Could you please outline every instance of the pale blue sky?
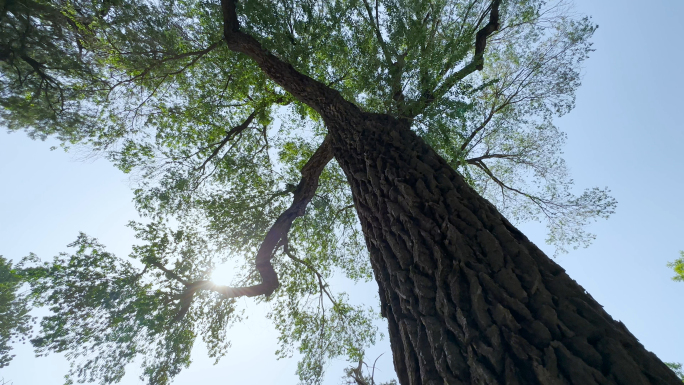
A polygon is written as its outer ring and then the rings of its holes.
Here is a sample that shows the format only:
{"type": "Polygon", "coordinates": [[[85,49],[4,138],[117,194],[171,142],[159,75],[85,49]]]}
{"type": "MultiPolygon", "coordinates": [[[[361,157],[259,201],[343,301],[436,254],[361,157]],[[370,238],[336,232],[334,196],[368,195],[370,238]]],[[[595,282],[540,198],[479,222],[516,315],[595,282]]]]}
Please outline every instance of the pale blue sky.
{"type": "MultiPolygon", "coordinates": [[[[591,229],[599,237],[591,247],[561,256],[556,260],[616,319],[621,320],[644,345],[664,360],[684,362],[684,283],[671,282],[672,271],[665,266],[684,248],[684,131],[680,122],[684,99],[684,55],[681,40],[684,35],[684,0],[626,1],[600,1],[576,0],[577,10],[592,16],[599,27],[594,39],[596,51],[586,63],[583,84],[577,95],[577,108],[557,122],[568,135],[565,157],[578,187],[609,186],[618,201],[617,213],[609,220],[596,223],[591,229]]],[[[125,227],[127,221],[136,218],[126,177],[104,161],[80,162],[71,154],[48,150],[52,143],[33,142],[20,133],[9,135],[3,132],[0,141],[0,254],[16,260],[32,251],[47,259],[61,251],[82,231],[96,237],[116,254],[125,255],[133,241],[132,232],[125,227]]],[[[216,366],[205,356],[200,342],[192,366],[178,377],[174,384],[220,383],[259,384],[295,384],[296,359],[275,361],[276,332],[263,316],[266,310],[249,306],[250,320],[228,333],[234,344],[228,355],[216,366]]],[[[68,364],[59,354],[36,359],[26,346],[18,346],[15,361],[0,372],[0,378],[13,381],[15,385],[33,384],[60,385],[68,364]]],[[[550,255],[554,252],[543,243],[544,233],[542,226],[527,224],[520,228],[550,255]]],[[[386,352],[379,362],[382,379],[391,374],[390,354],[387,345],[380,345],[371,353],[373,357],[386,352]]],[[[339,384],[343,363],[329,368],[326,384],[339,384]]],[[[133,366],[122,384],[137,384],[138,367],[133,366]]],[[[354,290],[352,294],[376,293],[375,282],[354,290]]]]}

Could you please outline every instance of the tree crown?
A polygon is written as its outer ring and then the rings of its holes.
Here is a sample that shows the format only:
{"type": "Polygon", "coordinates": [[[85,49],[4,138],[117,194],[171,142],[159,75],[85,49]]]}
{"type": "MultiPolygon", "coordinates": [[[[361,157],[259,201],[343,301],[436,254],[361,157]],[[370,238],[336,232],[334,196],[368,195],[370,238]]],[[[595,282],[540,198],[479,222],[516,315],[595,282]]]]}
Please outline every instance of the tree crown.
{"type": "MultiPolygon", "coordinates": [[[[326,281],[339,273],[355,282],[372,278],[346,178],[337,164],[317,151],[325,146],[325,125],[316,111],[274,84],[252,60],[229,49],[224,41],[225,11],[220,3],[193,0],[61,2],[19,0],[6,7],[0,22],[1,122],[11,130],[27,130],[32,137],[58,136],[65,147],[76,146],[106,157],[136,181],[135,202],[148,224],[131,223],[141,241],[128,260],[114,257],[93,239],[82,234],[73,245],[77,251],[44,263],[30,257],[25,263],[24,278],[30,283],[36,304],[50,307],[54,314],[42,321],[40,336],[32,341],[40,352],[67,352],[72,359],[99,352],[75,365],[71,375],[86,381],[116,382],[136,353],[146,357],[143,376],[151,383],[165,383],[189,363],[189,349],[200,334],[213,357],[220,358],[227,348],[225,329],[241,317],[228,288],[210,282],[213,267],[230,259],[243,266],[235,287],[260,288],[263,272],[257,269],[261,253],[268,253],[278,277],[278,289],[256,289],[273,308],[271,316],[281,333],[279,354],[285,357],[296,344],[304,355],[298,372],[305,382],[320,382],[324,359],[342,355],[359,362],[364,347],[375,341],[374,308],[352,305],[344,293],[333,293],[326,281]],[[264,250],[274,227],[287,234],[264,250]],[[316,178],[309,178],[304,170],[315,170],[316,178]]],[[[572,110],[582,63],[591,50],[590,38],[596,28],[589,18],[574,16],[566,2],[475,0],[464,1],[370,0],[290,1],[238,1],[236,11],[241,28],[266,49],[301,73],[327,85],[366,111],[388,114],[407,123],[478,190],[514,221],[545,220],[549,229],[549,241],[560,249],[587,245],[593,237],[584,229],[591,220],[611,215],[616,204],[605,189],[592,188],[577,196],[560,153],[565,136],[553,123],[553,117],[572,110]]]]}

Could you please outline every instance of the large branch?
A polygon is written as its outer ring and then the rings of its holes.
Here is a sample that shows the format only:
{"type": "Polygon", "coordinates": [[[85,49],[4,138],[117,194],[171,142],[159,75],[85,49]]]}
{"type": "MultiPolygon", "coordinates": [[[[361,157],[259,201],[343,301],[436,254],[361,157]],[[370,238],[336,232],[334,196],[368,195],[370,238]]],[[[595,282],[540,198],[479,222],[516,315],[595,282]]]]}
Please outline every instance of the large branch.
{"type": "Polygon", "coordinates": [[[339,92],[299,72],[290,64],[278,58],[263,48],[259,42],[248,34],[241,32],[236,11],[236,0],[221,0],[224,22],[224,36],[228,46],[232,51],[242,53],[253,59],[265,74],[298,100],[325,116],[330,116],[330,113],[339,113],[339,107],[343,105],[351,109],[354,105],[344,100],[339,92]]]}
{"type": "Polygon", "coordinates": [[[487,25],[486,25],[476,33],[476,38],[474,60],[477,64],[477,70],[482,70],[484,62],[483,57],[488,37],[494,32],[499,29],[499,10],[500,0],[493,0],[490,13],[490,19],[487,25]]]}
{"type": "Polygon", "coordinates": [[[181,301],[181,308],[177,314],[176,320],[182,319],[189,309],[194,295],[199,290],[210,290],[221,294],[227,298],[233,298],[245,296],[249,297],[272,294],[279,284],[277,274],[274,269],[271,260],[282,240],[286,238],[293,222],[297,218],[304,215],[307,206],[315,194],[320,176],[323,170],[333,157],[330,136],[326,136],[325,140],[301,170],[302,178],[294,193],[293,201],[289,208],[280,215],[266,235],[256,255],[255,264],[261,278],[262,282],[256,285],[244,287],[234,287],[219,285],[207,280],[193,282],[185,285],[185,291],[178,297],[181,301]]]}

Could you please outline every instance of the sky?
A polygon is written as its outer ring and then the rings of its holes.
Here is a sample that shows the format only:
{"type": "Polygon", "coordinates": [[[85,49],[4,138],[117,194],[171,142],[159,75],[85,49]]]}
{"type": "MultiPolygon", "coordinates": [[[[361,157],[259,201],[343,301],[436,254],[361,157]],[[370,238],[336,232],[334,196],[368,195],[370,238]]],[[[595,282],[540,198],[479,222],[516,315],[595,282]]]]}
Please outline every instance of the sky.
{"type": "MultiPolygon", "coordinates": [[[[684,33],[684,0],[655,0],[647,2],[607,0],[601,1],[576,0],[576,11],[590,15],[599,26],[593,40],[595,50],[584,66],[583,84],[577,94],[577,106],[571,113],[557,120],[557,124],[569,135],[564,156],[578,188],[609,186],[618,202],[617,212],[608,220],[595,223],[590,230],[599,236],[589,248],[576,250],[556,258],[557,262],[599,302],[614,319],[622,321],[644,346],[665,361],[684,363],[684,283],[671,281],[672,271],[665,264],[677,258],[684,245],[684,131],[681,124],[684,52],[680,40],[684,33]]],[[[124,224],[138,218],[132,204],[131,186],[127,178],[104,160],[84,160],[77,154],[48,149],[56,143],[29,140],[23,133],[0,133],[0,254],[15,261],[33,251],[45,260],[65,250],[81,231],[97,238],[117,255],[126,255],[134,241],[133,233],[124,224]]],[[[216,365],[208,358],[200,341],[193,352],[193,364],[176,378],[174,384],[220,383],[259,384],[296,384],[296,358],[275,360],[277,333],[264,315],[267,311],[244,299],[249,319],[227,333],[233,343],[229,353],[216,365]]],[[[61,385],[69,364],[59,353],[36,359],[28,345],[18,345],[14,351],[16,357],[10,366],[0,371],[0,377],[17,385],[30,384],[61,385]]],[[[377,380],[392,378],[392,367],[389,347],[386,339],[367,354],[369,358],[379,357],[377,380]]],[[[545,233],[542,225],[522,224],[520,229],[550,256],[554,249],[544,244],[545,233]]],[[[345,362],[328,366],[325,384],[340,384],[345,362]]],[[[345,290],[352,295],[368,296],[378,291],[375,282],[345,290]]],[[[139,367],[133,364],[121,384],[138,384],[139,367]]]]}

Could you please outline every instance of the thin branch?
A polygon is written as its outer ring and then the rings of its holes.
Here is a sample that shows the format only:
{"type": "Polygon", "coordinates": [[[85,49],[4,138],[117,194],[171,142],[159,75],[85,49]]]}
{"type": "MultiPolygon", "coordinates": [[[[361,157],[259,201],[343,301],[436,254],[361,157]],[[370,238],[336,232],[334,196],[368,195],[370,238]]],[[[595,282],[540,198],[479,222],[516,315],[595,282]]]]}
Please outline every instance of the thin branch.
{"type": "MultiPolygon", "coordinates": [[[[392,57],[386,44],[382,36],[379,24],[378,25],[379,19],[374,18],[372,9],[370,5],[367,0],[363,0],[364,6],[368,15],[369,21],[375,33],[378,42],[380,46],[386,61],[390,64],[392,64],[392,57]]],[[[376,10],[377,13],[377,7],[376,10]]]]}
{"type": "Polygon", "coordinates": [[[470,163],[476,166],[482,170],[494,181],[503,188],[515,192],[524,196],[528,196],[529,198],[529,194],[527,194],[519,190],[509,186],[505,184],[495,176],[494,175],[484,162],[480,161],[475,161],[477,162],[470,163]]]}
{"type": "Polygon", "coordinates": [[[335,212],[335,216],[337,216],[343,212],[347,210],[355,207],[354,204],[350,204],[352,205],[348,205],[339,209],[335,212]]]}
{"type": "Polygon", "coordinates": [[[544,214],[549,218],[553,217],[552,216],[544,205],[545,204],[549,204],[550,202],[544,200],[526,193],[522,191],[507,185],[502,181],[496,177],[486,165],[482,160],[472,163],[486,173],[493,181],[499,185],[502,190],[502,197],[505,198],[504,189],[512,191],[526,197],[536,204],[544,214]]]}
{"type": "Polygon", "coordinates": [[[131,78],[120,81],[111,87],[112,90],[122,84],[131,82],[146,76],[155,68],[167,62],[186,58],[192,56],[196,56],[191,62],[180,70],[165,74],[164,79],[169,75],[179,74],[181,72],[196,63],[201,57],[218,47],[221,42],[221,40],[212,44],[206,48],[201,50],[183,53],[164,58],[154,63],[150,66],[146,68],[139,74],[131,78]]]}
{"type": "Polygon", "coordinates": [[[151,265],[157,268],[163,272],[169,277],[181,283],[186,287],[191,284],[190,283],[190,282],[184,279],[172,271],[166,268],[162,263],[155,261],[148,263],[151,265]]]}
{"type": "Polygon", "coordinates": [[[489,113],[485,119],[483,121],[469,136],[462,144],[460,148],[460,152],[466,151],[465,150],[468,145],[473,139],[477,134],[479,132],[486,127],[486,125],[490,122],[494,115],[496,111],[493,105],[489,113]]]}
{"type": "Polygon", "coordinates": [[[287,241],[287,237],[283,238],[284,251],[287,256],[294,261],[304,266],[312,272],[316,276],[318,280],[321,293],[325,293],[334,306],[338,303],[327,289],[328,285],[325,281],[321,273],[312,265],[308,262],[298,258],[290,251],[288,242],[287,241]]]}
{"type": "Polygon", "coordinates": [[[492,158],[505,159],[516,158],[522,156],[519,154],[486,154],[481,156],[473,158],[467,159],[465,161],[470,164],[476,165],[477,162],[487,159],[494,159],[492,158]]]}
{"type": "Polygon", "coordinates": [[[229,131],[225,137],[219,144],[205,161],[200,166],[195,169],[196,171],[200,170],[204,170],[206,166],[212,159],[216,157],[222,148],[236,135],[240,133],[246,129],[252,122],[256,115],[257,111],[255,110],[240,125],[234,127],[229,131]]]}
{"type": "Polygon", "coordinates": [[[357,367],[348,369],[347,374],[357,385],[375,385],[375,381],[374,376],[377,362],[384,353],[381,353],[374,361],[372,367],[363,361],[363,356],[359,359],[359,363],[357,367]],[[365,378],[363,374],[363,366],[365,365],[367,370],[371,373],[369,378],[365,378]]]}
{"type": "MultiPolygon", "coordinates": [[[[372,27],[388,68],[391,79],[391,93],[395,101],[401,103],[404,98],[403,91],[401,85],[401,76],[404,65],[404,60],[407,54],[406,52],[400,55],[395,51],[390,49],[384,40],[380,28],[378,5],[377,0],[375,3],[375,17],[373,14],[373,9],[367,0],[363,0],[364,7],[367,13],[368,21],[372,27]],[[397,57],[396,63],[392,58],[393,55],[397,57]]],[[[361,15],[363,18],[363,14],[361,11],[361,15]]]]}
{"type": "Polygon", "coordinates": [[[347,79],[348,74],[348,70],[346,73],[341,76],[331,81],[326,85],[329,87],[330,87],[346,79],[347,79]]]}
{"type": "Polygon", "coordinates": [[[42,69],[46,68],[44,63],[41,63],[30,57],[26,55],[22,54],[22,55],[18,56],[25,62],[30,65],[33,69],[40,77],[48,82],[55,82],[55,79],[45,73],[42,69]]]}

